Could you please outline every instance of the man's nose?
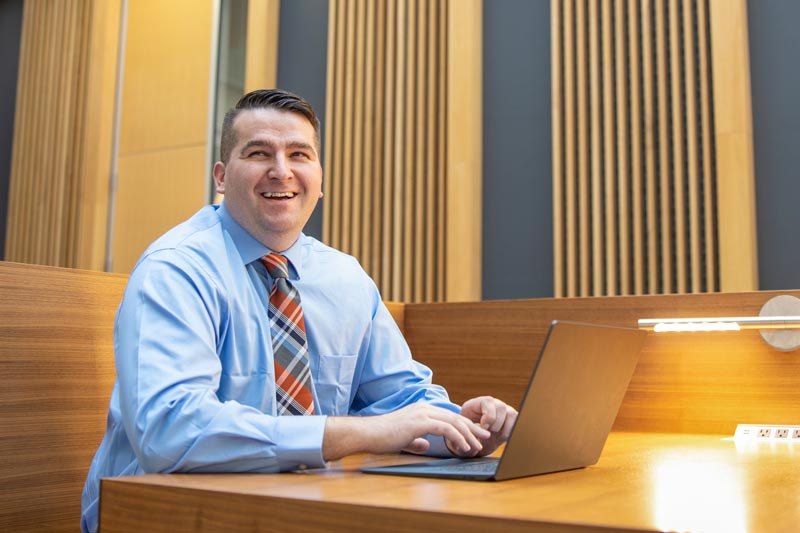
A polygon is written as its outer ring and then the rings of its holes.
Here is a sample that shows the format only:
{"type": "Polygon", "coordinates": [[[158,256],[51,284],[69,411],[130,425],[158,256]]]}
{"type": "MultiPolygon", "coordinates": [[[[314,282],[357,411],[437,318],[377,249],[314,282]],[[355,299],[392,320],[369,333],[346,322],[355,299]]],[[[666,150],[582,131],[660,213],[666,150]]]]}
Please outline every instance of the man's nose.
{"type": "Polygon", "coordinates": [[[268,177],[272,179],[286,179],[290,177],[292,173],[287,156],[281,153],[277,153],[273,159],[268,172],[268,177]]]}

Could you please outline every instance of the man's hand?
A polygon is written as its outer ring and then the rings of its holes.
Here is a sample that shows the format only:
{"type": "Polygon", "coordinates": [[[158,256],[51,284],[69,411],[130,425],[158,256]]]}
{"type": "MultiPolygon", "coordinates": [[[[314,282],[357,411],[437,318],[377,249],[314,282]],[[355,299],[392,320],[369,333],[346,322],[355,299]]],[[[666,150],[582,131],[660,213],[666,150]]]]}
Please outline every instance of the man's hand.
{"type": "Polygon", "coordinates": [[[328,417],[326,424],[322,450],[325,461],[336,460],[353,453],[366,452],[378,454],[405,451],[416,453],[425,453],[430,444],[423,437],[427,435],[443,436],[451,449],[465,456],[473,456],[481,452],[483,442],[491,442],[492,433],[478,424],[479,419],[472,419],[442,408],[423,403],[417,403],[384,415],[364,417],[328,417]]]}
{"type": "Polygon", "coordinates": [[[487,437],[481,437],[481,448],[473,453],[464,453],[461,448],[457,446],[446,437],[445,441],[449,449],[457,456],[468,457],[478,455],[487,455],[493,452],[502,444],[507,441],[518,415],[517,411],[503,402],[490,396],[483,396],[468,400],[462,405],[461,414],[465,417],[479,425],[491,434],[487,437]]]}

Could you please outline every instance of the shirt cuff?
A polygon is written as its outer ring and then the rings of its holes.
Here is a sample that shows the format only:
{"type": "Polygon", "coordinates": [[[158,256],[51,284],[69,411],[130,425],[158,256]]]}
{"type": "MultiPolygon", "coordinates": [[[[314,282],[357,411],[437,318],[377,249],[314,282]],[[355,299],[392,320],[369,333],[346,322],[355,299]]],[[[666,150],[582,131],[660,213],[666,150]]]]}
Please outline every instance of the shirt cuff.
{"type": "Polygon", "coordinates": [[[296,470],[311,468],[321,468],[326,465],[322,453],[322,446],[327,415],[317,415],[315,416],[279,416],[277,425],[278,433],[275,440],[277,447],[277,456],[281,471],[296,470]]]}

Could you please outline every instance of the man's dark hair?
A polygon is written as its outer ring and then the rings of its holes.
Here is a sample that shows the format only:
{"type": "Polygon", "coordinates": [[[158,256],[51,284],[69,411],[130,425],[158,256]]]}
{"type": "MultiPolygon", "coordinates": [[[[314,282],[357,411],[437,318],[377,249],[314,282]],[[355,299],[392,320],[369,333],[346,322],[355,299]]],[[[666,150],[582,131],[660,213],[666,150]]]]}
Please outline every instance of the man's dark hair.
{"type": "Polygon", "coordinates": [[[220,157],[222,162],[227,164],[233,148],[238,140],[233,124],[240,111],[254,109],[273,109],[297,113],[303,116],[310,122],[314,129],[315,139],[315,147],[318,153],[320,149],[320,123],[310,103],[303,98],[288,91],[277,89],[259,89],[246,94],[226,114],[223,121],[220,150],[220,157]]]}

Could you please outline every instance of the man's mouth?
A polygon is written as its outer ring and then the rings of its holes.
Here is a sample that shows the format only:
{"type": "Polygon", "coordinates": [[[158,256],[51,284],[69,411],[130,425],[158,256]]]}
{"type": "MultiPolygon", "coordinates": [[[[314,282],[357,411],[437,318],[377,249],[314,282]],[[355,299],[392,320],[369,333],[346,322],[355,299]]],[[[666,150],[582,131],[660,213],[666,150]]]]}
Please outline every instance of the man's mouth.
{"type": "Polygon", "coordinates": [[[263,198],[284,199],[290,199],[295,197],[297,193],[291,192],[266,192],[261,194],[263,198]]]}

